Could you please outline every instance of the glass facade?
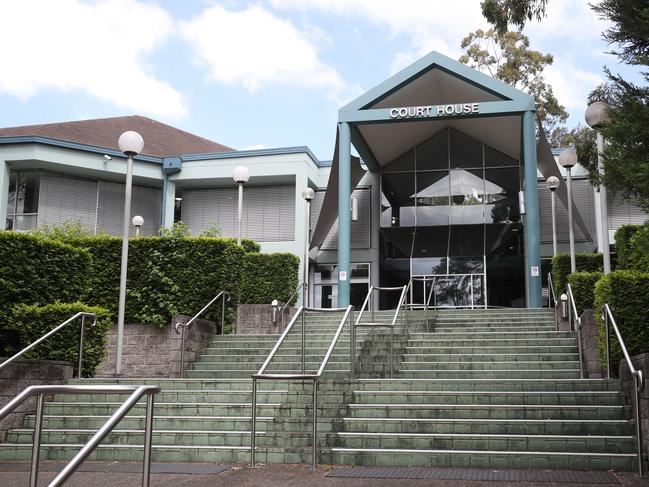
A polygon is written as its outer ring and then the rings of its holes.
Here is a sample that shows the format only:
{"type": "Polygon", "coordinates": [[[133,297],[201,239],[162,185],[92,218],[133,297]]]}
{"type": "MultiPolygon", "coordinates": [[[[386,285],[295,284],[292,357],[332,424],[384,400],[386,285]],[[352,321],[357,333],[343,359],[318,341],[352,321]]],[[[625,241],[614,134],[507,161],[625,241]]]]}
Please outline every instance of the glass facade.
{"type": "MultiPolygon", "coordinates": [[[[380,280],[382,286],[404,285],[411,277],[420,278],[413,287],[413,302],[423,304],[426,300],[439,306],[461,307],[504,306],[524,306],[525,296],[522,226],[518,205],[518,193],[521,188],[519,161],[450,128],[438,133],[385,166],[381,172],[380,280]]],[[[396,303],[380,303],[389,307],[396,303]]]]}
{"type": "MultiPolygon", "coordinates": [[[[331,308],[337,306],[338,290],[338,275],[337,266],[333,264],[317,264],[312,269],[312,274],[310,279],[313,292],[313,306],[317,308],[331,308]]],[[[358,311],[361,308],[369,290],[370,265],[366,263],[351,264],[350,281],[350,304],[354,306],[358,311]]]]}

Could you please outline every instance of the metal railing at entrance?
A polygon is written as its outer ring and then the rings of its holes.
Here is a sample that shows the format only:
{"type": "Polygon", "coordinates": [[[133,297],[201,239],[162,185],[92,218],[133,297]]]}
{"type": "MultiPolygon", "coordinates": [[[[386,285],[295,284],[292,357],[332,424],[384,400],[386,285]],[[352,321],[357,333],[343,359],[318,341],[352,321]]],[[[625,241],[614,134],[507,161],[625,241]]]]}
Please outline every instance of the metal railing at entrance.
{"type": "Polygon", "coordinates": [[[160,392],[160,387],[155,385],[40,385],[28,387],[0,410],[0,421],[26,400],[33,396],[37,396],[36,409],[30,472],[30,487],[36,487],[38,483],[39,460],[42,432],[44,397],[51,394],[91,394],[95,393],[110,394],[131,394],[95,434],[49,484],[49,487],[54,487],[63,485],[82,463],[90,456],[100,443],[124,417],[143,395],[147,394],[146,416],[145,423],[142,486],[149,487],[150,473],[153,421],[154,403],[154,395],[160,392]]]}
{"type": "MultiPolygon", "coordinates": [[[[251,433],[251,467],[255,467],[256,437],[257,380],[266,380],[307,381],[313,381],[312,398],[312,405],[313,409],[312,418],[313,422],[312,437],[312,469],[315,470],[317,462],[317,419],[318,397],[318,382],[324,371],[346,323],[349,319],[350,335],[350,349],[352,345],[351,335],[353,327],[353,305],[345,308],[312,308],[300,307],[266,359],[256,374],[252,374],[252,410],[251,433]],[[343,316],[331,341],[327,351],[317,371],[311,374],[306,373],[305,366],[305,314],[310,313],[331,313],[343,312],[343,316]],[[301,316],[301,374],[282,374],[264,373],[283,342],[297,321],[301,316]]],[[[350,366],[353,366],[355,353],[351,348],[350,355],[350,366]]]]}
{"type": "Polygon", "coordinates": [[[88,316],[94,318],[90,326],[95,326],[97,318],[94,313],[84,312],[78,312],[67,320],[57,326],[49,332],[38,339],[17,353],[0,364],[0,369],[4,368],[16,359],[34,348],[47,339],[78,319],[81,318],[80,324],[79,343],[78,364],[77,377],[80,378],[82,373],[83,362],[84,340],[85,320],[88,316]]]}
{"type": "Polygon", "coordinates": [[[634,413],[636,429],[636,441],[638,468],[638,476],[643,477],[643,444],[641,415],[640,398],[640,393],[644,388],[644,383],[642,370],[639,370],[634,367],[618,327],[608,304],[604,304],[602,311],[602,318],[605,324],[605,338],[606,360],[607,379],[611,378],[610,351],[610,326],[612,325],[613,329],[630,372],[633,377],[634,385],[634,413]]]}
{"type": "Polygon", "coordinates": [[[368,327],[372,328],[383,327],[390,328],[390,378],[393,378],[394,358],[394,329],[397,324],[400,314],[402,314],[403,333],[407,333],[407,329],[408,325],[406,313],[406,305],[405,303],[409,284],[401,287],[382,287],[370,286],[370,287],[355,323],[352,327],[351,334],[351,353],[353,358],[350,365],[351,375],[352,380],[355,376],[356,333],[356,328],[363,327],[368,327]],[[392,292],[397,291],[401,291],[399,301],[393,317],[391,323],[381,322],[376,322],[374,307],[370,305],[371,297],[374,292],[380,292],[382,291],[392,292]],[[367,310],[369,306],[370,322],[362,322],[363,315],[367,310]]]}
{"type": "Polygon", "coordinates": [[[184,379],[185,347],[185,337],[187,328],[193,323],[214,303],[221,297],[221,333],[225,335],[225,305],[230,299],[230,295],[228,291],[222,290],[196,314],[191,319],[184,323],[179,322],[175,326],[175,332],[181,334],[181,345],[180,368],[179,377],[184,379]]]}
{"type": "Polygon", "coordinates": [[[573,293],[570,284],[567,285],[568,309],[568,317],[571,331],[577,331],[578,350],[579,358],[580,378],[584,378],[583,358],[581,334],[581,328],[582,324],[580,315],[578,313],[573,293]]]}
{"type": "MultiPolygon", "coordinates": [[[[304,287],[305,282],[302,282],[288,299],[282,307],[281,306],[280,312],[281,320],[281,324],[282,330],[284,327],[284,321],[285,311],[292,301],[298,294],[300,290],[304,287]]],[[[305,298],[303,301],[306,302],[305,298]]],[[[304,294],[306,294],[306,290],[304,294]]]]}

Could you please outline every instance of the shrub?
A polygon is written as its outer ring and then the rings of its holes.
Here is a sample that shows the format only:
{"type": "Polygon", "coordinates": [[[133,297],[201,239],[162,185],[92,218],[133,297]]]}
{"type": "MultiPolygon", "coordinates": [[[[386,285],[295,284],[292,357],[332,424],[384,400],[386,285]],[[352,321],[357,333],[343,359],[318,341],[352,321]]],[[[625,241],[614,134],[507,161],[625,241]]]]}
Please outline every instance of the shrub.
{"type": "MultiPolygon", "coordinates": [[[[625,270],[610,273],[599,280],[595,288],[595,314],[598,322],[599,332],[599,345],[601,361],[605,365],[605,330],[604,323],[601,317],[601,311],[605,303],[608,302],[630,356],[649,351],[649,327],[646,326],[647,310],[649,310],[649,274],[625,270]]],[[[611,326],[610,335],[612,373],[617,373],[617,365],[622,356],[620,348],[611,326]]]]}
{"type": "Polygon", "coordinates": [[[267,254],[255,253],[247,253],[244,259],[243,273],[241,287],[241,298],[240,302],[254,304],[268,304],[274,299],[281,301],[287,301],[296,289],[298,280],[299,258],[292,254],[286,253],[267,254]]]}
{"type": "MultiPolygon", "coordinates": [[[[58,303],[44,306],[33,306],[22,304],[15,308],[11,320],[11,327],[19,335],[21,348],[25,347],[56,327],[78,312],[83,311],[95,313],[97,317],[97,322],[95,326],[91,326],[91,320],[86,319],[84,336],[84,358],[82,376],[92,376],[103,358],[105,351],[105,334],[111,323],[110,316],[107,310],[99,307],[90,307],[81,303],[63,304],[58,303]]],[[[80,319],[75,323],[71,323],[24,355],[31,358],[67,361],[73,363],[75,370],[78,362],[80,319]]]]}
{"type": "Polygon", "coordinates": [[[617,257],[618,269],[631,269],[631,252],[632,248],[631,239],[640,228],[642,228],[642,225],[636,225],[628,224],[620,227],[615,233],[615,246],[617,257]]]}
{"type": "MultiPolygon", "coordinates": [[[[571,272],[570,258],[570,254],[559,254],[552,258],[552,275],[555,292],[559,295],[565,291],[568,276],[571,272]]],[[[575,255],[576,261],[576,267],[577,271],[590,272],[603,272],[603,263],[602,254],[596,253],[579,253],[575,255]]]]}
{"type": "Polygon", "coordinates": [[[56,302],[74,302],[82,297],[91,263],[90,254],[85,250],[76,248],[63,243],[28,234],[4,231],[0,231],[0,328],[6,324],[12,307],[19,304],[44,305],[56,302]]]}
{"type": "MultiPolygon", "coordinates": [[[[131,239],[129,247],[129,271],[127,279],[126,321],[136,323],[151,323],[161,327],[169,323],[172,315],[178,313],[193,315],[215,296],[223,288],[231,293],[231,306],[239,302],[239,287],[245,251],[230,239],[207,237],[148,237],[131,239]]],[[[121,239],[114,237],[93,237],[73,240],[73,244],[88,249],[94,259],[88,280],[89,287],[84,301],[90,304],[105,307],[115,316],[118,304],[121,239]]],[[[215,308],[205,315],[215,319],[219,311],[215,308]]]]}
{"type": "Polygon", "coordinates": [[[242,239],[241,244],[245,251],[249,253],[258,253],[262,250],[260,244],[253,240],[247,239],[242,239]]]}
{"type": "Polygon", "coordinates": [[[628,260],[628,269],[643,272],[649,272],[649,225],[643,225],[630,237],[630,250],[628,260]]]}
{"type": "Polygon", "coordinates": [[[580,314],[586,309],[595,309],[595,285],[604,274],[600,272],[576,272],[568,276],[568,283],[570,284],[578,311],[580,314]]]}

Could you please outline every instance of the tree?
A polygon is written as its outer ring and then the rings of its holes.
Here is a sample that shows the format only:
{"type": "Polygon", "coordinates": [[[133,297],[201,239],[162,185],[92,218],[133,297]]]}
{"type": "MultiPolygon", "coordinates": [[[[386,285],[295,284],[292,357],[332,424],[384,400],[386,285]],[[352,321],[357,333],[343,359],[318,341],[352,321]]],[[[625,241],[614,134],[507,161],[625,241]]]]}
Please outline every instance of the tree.
{"type": "Polygon", "coordinates": [[[548,0],[482,0],[481,5],[482,13],[488,22],[492,24],[498,33],[503,34],[508,31],[510,25],[516,26],[518,29],[522,29],[525,23],[534,18],[539,21],[545,16],[545,12],[548,0]]]}
{"type": "Polygon", "coordinates": [[[554,94],[551,86],[545,82],[542,74],[545,67],[552,64],[554,57],[550,54],[544,54],[529,48],[529,39],[520,32],[506,32],[499,35],[493,28],[486,31],[480,29],[471,33],[462,40],[461,47],[466,53],[460,57],[459,61],[481,71],[489,73],[493,77],[530,94],[536,99],[537,112],[547,133],[551,132],[556,125],[565,121],[568,115],[564,107],[560,105],[554,94]]]}
{"type": "MultiPolygon", "coordinates": [[[[610,122],[600,128],[607,142],[604,152],[604,165],[605,173],[601,181],[611,190],[619,192],[629,201],[649,210],[649,130],[649,72],[642,72],[644,83],[640,86],[626,80],[621,76],[605,69],[608,79],[608,83],[597,88],[590,94],[589,101],[606,101],[610,106],[610,122]]],[[[617,45],[617,50],[613,52],[625,63],[643,68],[649,65],[649,0],[604,0],[593,8],[599,15],[612,23],[611,27],[604,32],[604,38],[611,44],[617,45]]],[[[599,179],[595,165],[591,159],[589,165],[592,180],[599,179]]]]}

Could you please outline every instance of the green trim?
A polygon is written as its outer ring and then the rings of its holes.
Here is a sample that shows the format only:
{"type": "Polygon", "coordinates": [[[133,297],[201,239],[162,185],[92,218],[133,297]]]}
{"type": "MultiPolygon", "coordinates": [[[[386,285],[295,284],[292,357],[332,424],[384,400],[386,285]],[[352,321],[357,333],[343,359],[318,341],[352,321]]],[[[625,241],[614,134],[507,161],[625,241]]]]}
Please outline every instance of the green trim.
{"type": "Polygon", "coordinates": [[[524,164],[525,192],[525,206],[526,210],[525,225],[525,244],[527,248],[528,306],[532,308],[538,308],[542,307],[540,263],[540,225],[536,150],[535,111],[528,111],[523,114],[522,123],[522,152],[524,164]],[[539,272],[537,276],[532,276],[531,269],[534,266],[538,267],[539,272]]]}
{"type": "Polygon", "coordinates": [[[339,123],[339,130],[340,134],[339,145],[338,178],[339,182],[338,195],[338,266],[339,278],[341,272],[345,272],[346,278],[345,280],[338,279],[338,307],[345,307],[349,305],[350,297],[350,247],[351,239],[350,226],[351,222],[350,207],[351,181],[351,138],[350,125],[346,123],[339,123]]]}
{"type": "MultiPolygon", "coordinates": [[[[531,96],[489,76],[467,66],[437,52],[433,51],[394,75],[341,108],[339,112],[354,111],[360,111],[392,94],[418,77],[433,69],[441,69],[452,76],[471,84],[505,100],[520,101],[533,99],[531,96]]],[[[342,122],[351,120],[338,120],[342,122]]]]}
{"type": "Polygon", "coordinates": [[[370,171],[377,172],[380,170],[380,166],[375,156],[357,127],[353,125],[350,126],[351,136],[351,141],[358,152],[362,161],[370,171]]]}

